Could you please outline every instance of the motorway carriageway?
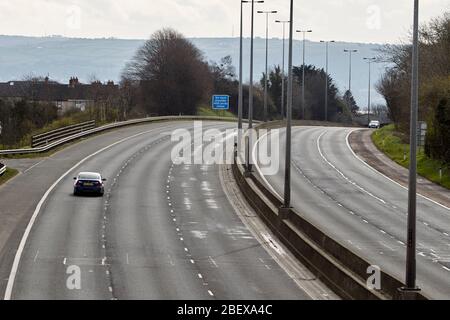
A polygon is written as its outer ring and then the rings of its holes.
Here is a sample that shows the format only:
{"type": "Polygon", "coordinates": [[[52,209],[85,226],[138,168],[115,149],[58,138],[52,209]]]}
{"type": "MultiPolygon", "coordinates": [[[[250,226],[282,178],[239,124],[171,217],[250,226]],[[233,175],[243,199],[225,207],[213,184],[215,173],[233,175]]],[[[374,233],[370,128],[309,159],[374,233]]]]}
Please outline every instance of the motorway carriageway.
{"type": "MultiPolygon", "coordinates": [[[[292,204],[304,217],[324,231],[330,236],[360,256],[402,281],[404,280],[406,247],[407,190],[369,167],[355,156],[348,144],[348,136],[354,129],[347,128],[303,127],[295,127],[293,131],[292,178],[292,204]]],[[[450,209],[422,197],[418,197],[417,218],[417,281],[424,294],[434,299],[450,299],[450,209]]],[[[280,131],[281,144],[281,170],[274,176],[265,176],[266,181],[279,196],[283,195],[285,146],[285,130],[280,131]]],[[[263,143],[271,135],[266,135],[258,142],[263,143]]]]}
{"type": "MultiPolygon", "coordinates": [[[[311,299],[312,295],[300,288],[294,280],[263,247],[241,220],[223,190],[219,176],[219,166],[195,165],[173,165],[170,155],[175,143],[170,140],[171,131],[180,128],[193,129],[193,122],[175,122],[144,125],[126,128],[95,137],[71,146],[42,161],[0,189],[0,219],[5,220],[4,228],[0,228],[0,274],[4,280],[0,286],[0,293],[11,299],[87,299],[98,300],[121,299],[311,299]],[[80,171],[97,171],[107,178],[104,197],[76,197],[72,195],[73,177],[80,171]],[[68,269],[72,265],[81,269],[81,290],[71,290],[67,287],[68,269]],[[41,196],[63,173],[67,173],[51,190],[44,201],[41,196]],[[23,235],[34,210],[35,215],[25,241],[23,235]],[[82,159],[86,159],[75,168],[69,170],[82,159]],[[38,201],[43,205],[35,211],[38,201]]],[[[232,129],[236,124],[207,122],[205,128],[232,129]]],[[[334,297],[325,293],[322,298],[334,297]]]]}

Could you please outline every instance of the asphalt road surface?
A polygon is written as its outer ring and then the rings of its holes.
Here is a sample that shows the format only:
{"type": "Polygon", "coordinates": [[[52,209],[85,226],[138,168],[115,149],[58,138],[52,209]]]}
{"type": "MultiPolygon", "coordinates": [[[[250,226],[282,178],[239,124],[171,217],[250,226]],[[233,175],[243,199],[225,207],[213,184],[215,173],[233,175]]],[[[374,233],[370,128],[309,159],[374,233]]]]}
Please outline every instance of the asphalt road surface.
{"type": "MultiPolygon", "coordinates": [[[[407,199],[407,191],[403,188],[371,169],[355,157],[347,145],[347,136],[353,129],[344,128],[298,127],[293,129],[292,188],[292,205],[304,214],[307,219],[317,225],[332,237],[383,270],[403,281],[405,272],[407,199]]],[[[417,211],[418,216],[417,231],[418,254],[417,259],[417,283],[427,296],[438,299],[450,299],[450,210],[419,196],[417,211]]],[[[284,159],[281,163],[282,168],[276,175],[264,177],[279,195],[283,195],[284,171],[284,159]]],[[[281,158],[285,155],[285,134],[282,130],[281,135],[281,158]]],[[[260,139],[263,144],[267,136],[260,139]]]]}
{"type": "MultiPolygon", "coordinates": [[[[174,143],[170,141],[170,133],[177,128],[192,127],[192,123],[180,122],[141,126],[103,135],[70,147],[43,161],[0,189],[0,195],[16,201],[2,204],[2,215],[12,220],[14,216],[9,210],[19,210],[23,217],[18,230],[10,235],[6,231],[2,234],[10,239],[2,249],[1,262],[2,287],[12,299],[260,299],[309,299],[309,297],[277,263],[252,235],[239,218],[225,195],[220,183],[218,166],[194,165],[173,165],[170,156],[174,143]],[[107,178],[104,197],[73,196],[73,177],[80,171],[97,171],[107,178]],[[79,161],[80,154],[88,157],[59,181],[42,204],[23,247],[16,271],[12,262],[24,230],[30,218],[30,209],[34,210],[37,201],[54,181],[79,161]],[[81,273],[81,290],[76,290],[77,283],[72,276],[81,273]],[[23,207],[18,208],[21,195],[19,187],[23,189],[23,207]],[[11,268],[16,273],[11,282],[11,268]],[[55,177],[49,184],[47,176],[55,177]],[[27,201],[27,191],[33,201],[27,201]],[[39,192],[31,193],[35,187],[39,192]],[[103,151],[99,146],[107,147],[103,151]]],[[[209,123],[205,126],[222,129],[234,127],[229,123],[209,123]]]]}

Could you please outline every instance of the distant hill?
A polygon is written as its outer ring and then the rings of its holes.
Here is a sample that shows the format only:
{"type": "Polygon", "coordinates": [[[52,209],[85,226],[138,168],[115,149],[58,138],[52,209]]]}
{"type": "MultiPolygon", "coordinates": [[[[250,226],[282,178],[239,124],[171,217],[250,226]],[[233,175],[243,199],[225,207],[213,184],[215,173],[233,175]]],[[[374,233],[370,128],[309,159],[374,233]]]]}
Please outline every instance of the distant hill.
{"type": "MultiPolygon", "coordinates": [[[[57,36],[49,37],[0,36],[0,81],[19,80],[30,74],[37,75],[49,75],[51,79],[66,83],[71,76],[77,76],[82,82],[86,82],[95,76],[99,80],[104,81],[111,80],[118,81],[123,67],[133,56],[136,50],[143,44],[144,40],[100,39],[82,39],[66,38],[57,36]]],[[[354,48],[360,51],[353,57],[353,67],[352,90],[358,104],[362,107],[367,106],[368,80],[368,66],[361,58],[370,57],[377,54],[376,50],[380,48],[379,44],[338,43],[330,44],[330,72],[342,93],[348,88],[348,55],[343,52],[344,48],[354,48]]],[[[194,38],[190,40],[204,53],[207,61],[218,61],[226,55],[231,55],[237,69],[239,60],[239,38],[194,38]]],[[[307,41],[306,63],[322,68],[325,64],[325,44],[307,41]]],[[[255,61],[254,76],[256,80],[260,79],[265,66],[265,39],[255,38],[255,61]]],[[[274,38],[270,40],[269,65],[281,64],[282,50],[282,40],[274,38]]],[[[244,40],[244,74],[248,81],[249,59],[249,39],[244,40]]],[[[294,65],[301,65],[301,41],[294,41],[294,65]]],[[[373,68],[373,84],[377,81],[384,70],[385,65],[375,64],[373,68]]],[[[373,103],[379,102],[384,103],[383,99],[373,89],[373,103]]]]}

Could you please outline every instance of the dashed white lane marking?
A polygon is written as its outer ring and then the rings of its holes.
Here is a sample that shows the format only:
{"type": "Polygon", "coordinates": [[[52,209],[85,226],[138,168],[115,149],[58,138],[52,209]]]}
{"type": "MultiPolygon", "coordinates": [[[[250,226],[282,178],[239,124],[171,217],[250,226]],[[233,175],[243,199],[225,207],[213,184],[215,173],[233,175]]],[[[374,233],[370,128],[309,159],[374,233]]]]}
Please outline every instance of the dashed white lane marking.
{"type": "Polygon", "coordinates": [[[190,259],[191,264],[195,264],[195,261],[192,259],[190,259]]]}
{"type": "Polygon", "coordinates": [[[189,252],[188,248],[184,248],[185,252],[189,252]]]}
{"type": "Polygon", "coordinates": [[[379,245],[380,244],[385,247],[389,249],[391,251],[396,251],[396,250],[388,245],[382,241],[379,241],[379,245]]]}
{"type": "Polygon", "coordinates": [[[67,258],[64,258],[63,261],[63,265],[66,265],[67,261],[67,258]]]}
{"type": "Polygon", "coordinates": [[[218,266],[214,259],[213,259],[210,255],[208,259],[210,260],[211,264],[215,265],[213,266],[217,268],[218,268],[218,266]]]}
{"type": "Polygon", "coordinates": [[[202,273],[201,275],[199,272],[198,277],[201,279],[203,279],[202,273]]]}
{"type": "Polygon", "coordinates": [[[214,297],[214,295],[212,291],[210,290],[208,290],[208,294],[213,297],[214,297]]]}
{"type": "Polygon", "coordinates": [[[37,259],[39,254],[39,250],[37,250],[36,254],[33,260],[35,263],[37,259]]]}
{"type": "Polygon", "coordinates": [[[111,292],[112,294],[113,290],[113,289],[110,285],[108,288],[109,292],[111,292]]]}
{"type": "Polygon", "coordinates": [[[320,142],[322,138],[328,131],[325,131],[318,137],[317,142],[317,148],[320,155],[323,160],[332,168],[345,180],[358,189],[365,193],[371,197],[384,204],[388,203],[384,200],[376,196],[364,188],[353,181],[349,178],[333,164],[325,157],[320,146],[320,142]]]}
{"type": "Polygon", "coordinates": [[[126,262],[128,266],[130,264],[129,259],[129,255],[127,252],[126,257],[126,262]]]}
{"type": "Polygon", "coordinates": [[[449,272],[450,272],[450,268],[448,268],[444,266],[442,266],[442,268],[449,272]]]}

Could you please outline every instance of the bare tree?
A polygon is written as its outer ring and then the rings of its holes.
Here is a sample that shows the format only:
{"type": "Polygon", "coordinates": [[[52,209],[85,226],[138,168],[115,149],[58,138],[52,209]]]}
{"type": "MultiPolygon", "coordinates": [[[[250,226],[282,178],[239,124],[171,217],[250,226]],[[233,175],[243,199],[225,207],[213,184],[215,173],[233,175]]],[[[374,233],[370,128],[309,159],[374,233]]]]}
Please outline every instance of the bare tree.
{"type": "Polygon", "coordinates": [[[207,64],[204,60],[202,53],[189,41],[179,33],[171,29],[163,29],[153,34],[151,38],[139,49],[131,62],[127,64],[122,76],[123,80],[131,81],[140,86],[141,103],[148,114],[170,115],[187,114],[195,114],[198,105],[210,91],[212,81],[207,64]]]}

